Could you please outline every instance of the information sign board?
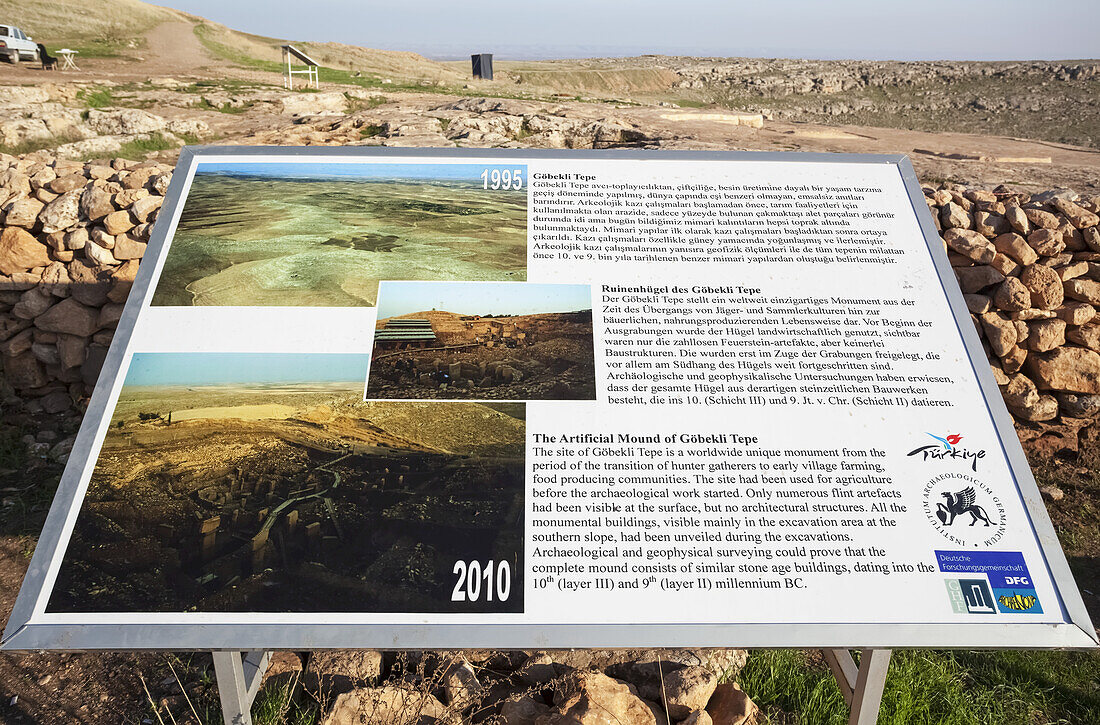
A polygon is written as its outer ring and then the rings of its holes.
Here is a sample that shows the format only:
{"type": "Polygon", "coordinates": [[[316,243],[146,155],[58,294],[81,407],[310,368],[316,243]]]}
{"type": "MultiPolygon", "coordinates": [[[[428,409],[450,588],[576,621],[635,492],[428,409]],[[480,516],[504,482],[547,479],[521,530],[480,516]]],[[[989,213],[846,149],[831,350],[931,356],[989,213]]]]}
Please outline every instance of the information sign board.
{"type": "Polygon", "coordinates": [[[656,646],[944,647],[1064,647],[1097,642],[907,158],[896,156],[669,152],[207,147],[185,149],[5,635],[4,648],[235,649],[656,646]]]}

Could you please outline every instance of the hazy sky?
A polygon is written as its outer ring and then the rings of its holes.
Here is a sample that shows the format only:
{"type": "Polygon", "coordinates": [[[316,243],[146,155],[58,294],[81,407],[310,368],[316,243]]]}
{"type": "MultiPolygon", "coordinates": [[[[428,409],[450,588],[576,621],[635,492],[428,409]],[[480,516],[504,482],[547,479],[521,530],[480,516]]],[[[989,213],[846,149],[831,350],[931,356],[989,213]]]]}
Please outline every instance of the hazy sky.
{"type": "Polygon", "coordinates": [[[390,282],[382,281],[380,285],[377,315],[379,319],[433,309],[464,314],[531,314],[549,312],[566,312],[591,309],[591,291],[588,285],[522,283],[466,282],[390,282]]]}
{"type": "Polygon", "coordinates": [[[503,58],[581,57],[598,55],[673,54],[760,57],[886,59],[1075,59],[1100,57],[1100,0],[1061,0],[1051,3],[1016,0],[559,0],[548,2],[421,0],[382,3],[357,0],[166,0],[166,4],[248,32],[294,40],[335,41],[381,49],[413,50],[433,58],[461,58],[477,52],[492,52],[503,58]]]}
{"type": "Polygon", "coordinates": [[[174,385],[196,386],[235,383],[347,382],[365,380],[370,355],[333,353],[137,353],[133,357],[125,382],[127,386],[174,385]]]}
{"type": "Polygon", "coordinates": [[[198,173],[230,173],[250,175],[272,176],[280,178],[327,178],[342,177],[355,178],[412,179],[423,180],[437,179],[481,181],[480,175],[486,170],[517,168],[516,165],[505,167],[482,164],[424,164],[308,162],[302,163],[283,163],[279,162],[261,163],[232,162],[228,163],[200,163],[198,173]]]}

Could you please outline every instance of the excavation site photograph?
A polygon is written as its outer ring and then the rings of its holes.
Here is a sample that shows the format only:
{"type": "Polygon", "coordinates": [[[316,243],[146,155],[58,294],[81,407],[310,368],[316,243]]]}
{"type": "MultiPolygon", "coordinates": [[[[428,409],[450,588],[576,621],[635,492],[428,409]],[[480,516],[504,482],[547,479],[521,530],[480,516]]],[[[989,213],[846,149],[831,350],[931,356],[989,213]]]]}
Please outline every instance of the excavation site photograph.
{"type": "Polygon", "coordinates": [[[393,399],[542,400],[592,400],[596,398],[591,295],[589,285],[473,282],[401,282],[381,283],[367,398],[393,399]]]}
{"type": "Polygon", "coordinates": [[[482,172],[502,171],[491,166],[468,164],[391,164],[362,162],[317,162],[201,163],[192,181],[152,304],[162,306],[374,306],[378,281],[388,279],[525,281],[526,277],[527,191],[513,188],[492,188],[482,172]]]}
{"type": "Polygon", "coordinates": [[[322,353],[141,353],[134,355],[47,607],[52,612],[522,612],[523,504],[525,416],[523,404],[362,402],[367,355],[322,353]],[[452,601],[456,562],[492,571],[499,594],[490,601],[452,601]]]}

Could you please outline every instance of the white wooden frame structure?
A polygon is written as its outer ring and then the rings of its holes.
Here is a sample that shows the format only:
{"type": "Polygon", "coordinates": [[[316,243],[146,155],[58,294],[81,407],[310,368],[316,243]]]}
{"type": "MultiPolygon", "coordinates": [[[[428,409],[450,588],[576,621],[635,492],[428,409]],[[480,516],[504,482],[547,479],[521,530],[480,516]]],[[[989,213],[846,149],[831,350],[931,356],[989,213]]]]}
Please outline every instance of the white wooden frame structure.
{"type": "Polygon", "coordinates": [[[318,65],[313,59],[292,45],[282,45],[283,60],[286,65],[286,76],[284,80],[284,87],[293,91],[294,75],[303,75],[307,77],[306,87],[319,88],[318,65]],[[304,69],[295,69],[293,65],[294,58],[308,66],[304,69]]]}

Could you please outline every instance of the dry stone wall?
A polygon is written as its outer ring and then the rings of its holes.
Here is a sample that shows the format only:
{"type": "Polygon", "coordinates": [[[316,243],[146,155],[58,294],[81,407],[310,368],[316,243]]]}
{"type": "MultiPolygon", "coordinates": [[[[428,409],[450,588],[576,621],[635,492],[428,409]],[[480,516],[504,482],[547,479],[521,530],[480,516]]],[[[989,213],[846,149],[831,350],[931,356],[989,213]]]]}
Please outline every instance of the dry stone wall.
{"type": "Polygon", "coordinates": [[[1003,188],[987,191],[948,186],[939,189],[925,188],[925,196],[1007,406],[1018,420],[1044,423],[1058,418],[1091,419],[1100,414],[1100,317],[1096,316],[1100,298],[1100,197],[1080,197],[1068,191],[1053,191],[1032,195],[1015,193],[1003,188]]]}
{"type": "MultiPolygon", "coordinates": [[[[61,412],[86,400],[97,378],[170,179],[171,168],[161,163],[114,160],[108,164],[75,162],[38,153],[22,157],[0,155],[0,365],[4,371],[0,390],[7,405],[20,405],[32,412],[61,412]]],[[[1100,197],[1080,197],[1066,190],[1027,195],[1001,188],[990,191],[948,185],[924,188],[926,199],[1009,410],[1021,421],[1089,420],[1100,415],[1100,197]]]]}
{"type": "Polygon", "coordinates": [[[20,158],[0,154],[0,365],[3,369],[2,396],[8,406],[20,402],[32,412],[59,413],[85,400],[93,388],[129,292],[170,179],[171,167],[157,163],[138,163],[117,159],[108,164],[88,164],[34,154],[20,158]]]}

